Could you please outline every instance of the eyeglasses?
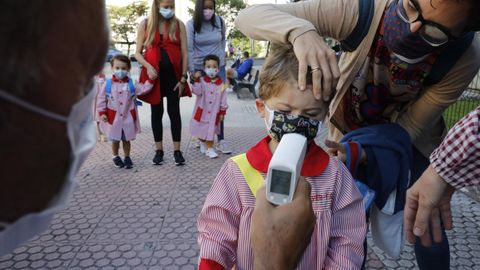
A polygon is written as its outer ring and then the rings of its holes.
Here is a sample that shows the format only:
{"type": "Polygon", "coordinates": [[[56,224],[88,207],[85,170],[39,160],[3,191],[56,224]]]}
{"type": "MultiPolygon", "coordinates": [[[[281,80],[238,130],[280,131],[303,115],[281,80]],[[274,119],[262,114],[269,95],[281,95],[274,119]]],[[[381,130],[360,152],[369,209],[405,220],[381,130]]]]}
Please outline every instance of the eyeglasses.
{"type": "Polygon", "coordinates": [[[421,10],[417,1],[418,0],[407,0],[408,2],[407,6],[411,15],[411,17],[407,15],[407,12],[403,4],[403,0],[399,0],[397,4],[397,13],[401,19],[405,22],[410,24],[419,21],[423,24],[419,30],[419,34],[422,39],[430,45],[435,47],[440,46],[446,43],[450,40],[456,39],[446,28],[440,25],[430,21],[424,19],[420,12],[421,10]]]}

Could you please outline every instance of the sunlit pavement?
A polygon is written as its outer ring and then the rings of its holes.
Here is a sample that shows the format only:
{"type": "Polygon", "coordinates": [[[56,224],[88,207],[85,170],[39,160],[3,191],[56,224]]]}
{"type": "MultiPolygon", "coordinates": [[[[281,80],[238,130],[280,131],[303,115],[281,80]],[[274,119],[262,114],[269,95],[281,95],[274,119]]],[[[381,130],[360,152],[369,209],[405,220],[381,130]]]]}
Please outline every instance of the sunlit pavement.
{"type": "MultiPolygon", "coordinates": [[[[11,254],[0,258],[0,269],[196,269],[198,257],[196,219],[213,180],[221,165],[230,155],[221,155],[216,159],[210,159],[200,153],[187,130],[193,109],[194,98],[182,98],[181,105],[183,123],[182,138],[182,150],[187,161],[186,166],[176,167],[173,162],[173,152],[168,117],[164,116],[165,163],[160,166],[153,165],[154,146],[150,123],[149,107],[145,105],[140,108],[142,132],[132,144],[132,158],[135,165],[132,170],[114,168],[109,144],[100,141],[77,176],[79,185],[68,207],[57,215],[49,230],[17,249],[11,254]]],[[[462,194],[455,194],[453,202],[453,210],[455,229],[449,233],[452,262],[451,269],[480,269],[480,208],[478,203],[462,194]]],[[[265,134],[263,121],[257,116],[252,98],[246,89],[241,100],[237,100],[235,93],[230,93],[228,99],[230,107],[226,119],[226,139],[234,149],[233,155],[243,152],[258,141],[265,134]]],[[[367,269],[417,269],[412,246],[405,247],[400,259],[392,259],[372,245],[370,237],[367,269]]]]}

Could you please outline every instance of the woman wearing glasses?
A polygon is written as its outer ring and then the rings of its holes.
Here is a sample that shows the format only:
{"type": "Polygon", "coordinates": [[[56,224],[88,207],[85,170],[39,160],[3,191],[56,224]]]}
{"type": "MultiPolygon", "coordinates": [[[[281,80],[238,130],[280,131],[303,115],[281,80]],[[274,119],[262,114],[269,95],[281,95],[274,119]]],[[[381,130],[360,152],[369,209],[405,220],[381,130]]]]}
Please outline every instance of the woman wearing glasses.
{"type": "MultiPolygon", "coordinates": [[[[249,37],[283,44],[288,43],[292,44],[300,65],[298,81],[300,89],[305,89],[305,75],[309,66],[314,76],[313,89],[315,96],[327,100],[333,97],[330,109],[330,118],[328,123],[331,152],[344,159],[345,148],[349,145],[336,143],[344,137],[364,128],[391,127],[391,122],[405,134],[408,143],[406,156],[410,157],[411,178],[407,176],[406,186],[415,181],[428,164],[428,156],[439,144],[446,131],[441,115],[445,109],[457,100],[477,73],[480,65],[480,37],[471,31],[480,31],[480,0],[312,0],[284,5],[258,5],[250,7],[240,13],[236,21],[236,26],[249,37]],[[330,37],[340,41],[345,51],[337,64],[334,51],[329,48],[324,41],[324,37],[330,37]]],[[[444,234],[434,238],[434,244],[427,248],[417,241],[415,248],[419,269],[450,269],[448,242],[444,234]]],[[[371,155],[360,155],[359,166],[372,166],[371,155]]],[[[381,174],[393,168],[378,165],[375,170],[381,174]]],[[[398,199],[404,199],[404,192],[396,193],[398,199]]],[[[385,194],[377,194],[377,199],[385,194]]],[[[431,226],[442,226],[436,223],[431,226]]]]}

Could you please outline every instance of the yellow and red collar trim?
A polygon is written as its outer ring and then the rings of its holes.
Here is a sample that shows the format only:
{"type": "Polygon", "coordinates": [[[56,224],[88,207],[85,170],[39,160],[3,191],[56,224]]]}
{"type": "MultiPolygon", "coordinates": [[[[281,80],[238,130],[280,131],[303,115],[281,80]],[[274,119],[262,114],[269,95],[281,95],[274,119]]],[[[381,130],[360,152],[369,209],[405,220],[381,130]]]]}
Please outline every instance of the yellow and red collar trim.
{"type": "MultiPolygon", "coordinates": [[[[302,176],[310,177],[319,175],[325,170],[328,165],[329,161],[329,156],[323,149],[318,146],[313,142],[310,142],[307,148],[307,152],[304,160],[301,172],[302,176]]],[[[267,136],[258,143],[246,152],[247,159],[252,167],[259,171],[263,173],[267,173],[269,164],[272,157],[272,154],[270,150],[268,145],[271,140],[271,136],[267,136]]]]}

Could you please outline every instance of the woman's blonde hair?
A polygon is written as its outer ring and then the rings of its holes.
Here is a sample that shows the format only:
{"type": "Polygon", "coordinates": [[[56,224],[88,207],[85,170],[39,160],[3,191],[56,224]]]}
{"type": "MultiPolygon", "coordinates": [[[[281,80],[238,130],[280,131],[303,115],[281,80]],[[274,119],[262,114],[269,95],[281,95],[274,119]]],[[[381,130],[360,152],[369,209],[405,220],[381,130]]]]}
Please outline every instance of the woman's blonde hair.
{"type": "MultiPolygon", "coordinates": [[[[146,47],[147,46],[151,45],[155,37],[155,34],[158,29],[160,20],[164,20],[162,16],[160,16],[159,11],[159,3],[163,0],[153,0],[153,1],[149,17],[147,23],[147,37],[145,43],[146,47]]],[[[170,40],[174,41],[178,40],[176,34],[177,30],[178,20],[175,15],[166,22],[168,27],[168,33],[170,40]]]]}

